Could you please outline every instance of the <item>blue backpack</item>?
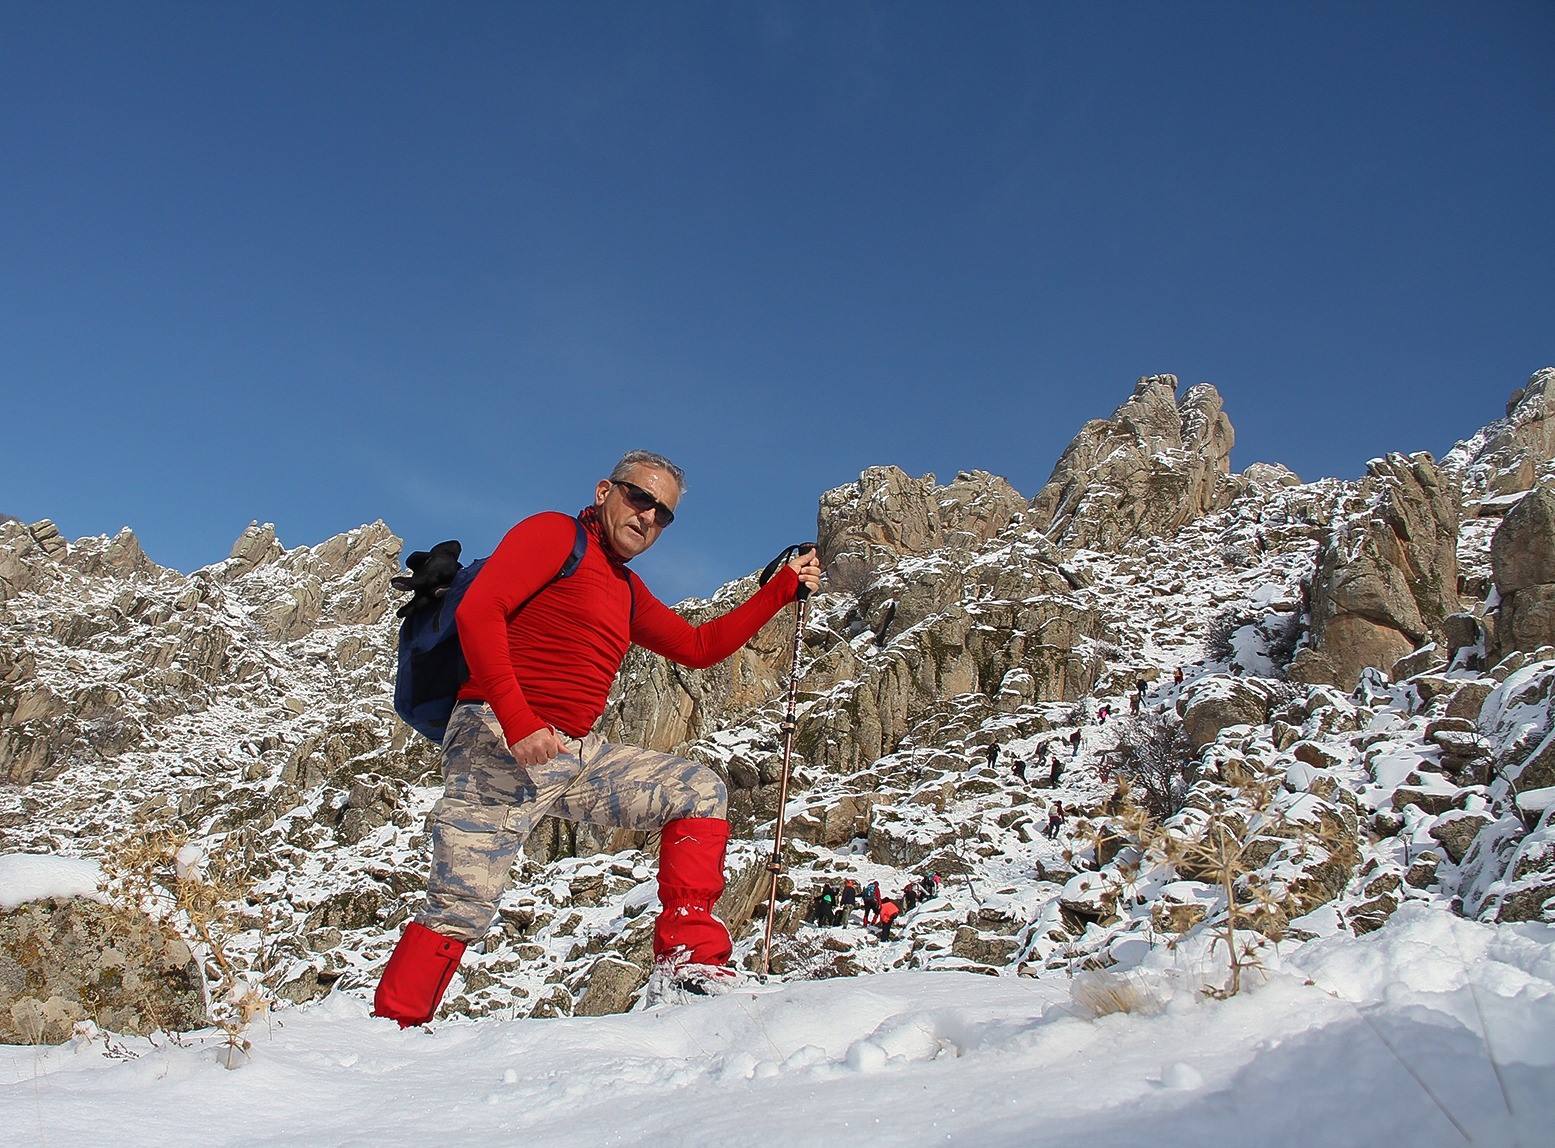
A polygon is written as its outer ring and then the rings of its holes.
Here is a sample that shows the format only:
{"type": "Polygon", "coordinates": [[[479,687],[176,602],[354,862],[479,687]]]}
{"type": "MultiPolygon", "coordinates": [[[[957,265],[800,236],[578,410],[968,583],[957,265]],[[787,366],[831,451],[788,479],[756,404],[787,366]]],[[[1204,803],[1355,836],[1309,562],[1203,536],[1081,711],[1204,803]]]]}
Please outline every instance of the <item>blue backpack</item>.
{"type": "MultiPolygon", "coordinates": [[[[390,580],[397,589],[415,591],[412,599],[397,611],[402,620],[398,638],[394,710],[408,725],[440,746],[459,691],[470,677],[455,623],[455,613],[467,590],[485,564],[486,558],[459,565],[459,542],[443,542],[429,552],[415,551],[406,561],[413,575],[390,580]]],[[[577,521],[574,547],[559,571],[542,589],[574,574],[587,548],[587,536],[582,521],[577,521]]],[[[533,600],[533,594],[519,608],[533,600]]]]}

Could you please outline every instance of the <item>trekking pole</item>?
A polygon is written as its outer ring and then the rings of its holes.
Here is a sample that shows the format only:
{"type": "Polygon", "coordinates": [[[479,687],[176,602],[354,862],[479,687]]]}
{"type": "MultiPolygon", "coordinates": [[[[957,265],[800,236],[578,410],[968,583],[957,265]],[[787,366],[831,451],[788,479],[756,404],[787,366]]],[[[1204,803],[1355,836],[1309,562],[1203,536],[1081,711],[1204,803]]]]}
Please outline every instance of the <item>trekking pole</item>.
{"type": "MultiPolygon", "coordinates": [[[[782,871],[781,852],[790,778],[791,753],[796,724],[795,716],[801,647],[809,588],[801,582],[796,593],[796,617],[784,719],[780,728],[784,736],[779,798],[772,852],[767,868],[770,875],[770,882],[763,948],[763,976],[770,975],[771,945],[779,880],[782,871]]],[[[816,547],[813,542],[788,547],[764,570],[760,580],[764,584],[792,555],[808,553],[816,547]]]]}

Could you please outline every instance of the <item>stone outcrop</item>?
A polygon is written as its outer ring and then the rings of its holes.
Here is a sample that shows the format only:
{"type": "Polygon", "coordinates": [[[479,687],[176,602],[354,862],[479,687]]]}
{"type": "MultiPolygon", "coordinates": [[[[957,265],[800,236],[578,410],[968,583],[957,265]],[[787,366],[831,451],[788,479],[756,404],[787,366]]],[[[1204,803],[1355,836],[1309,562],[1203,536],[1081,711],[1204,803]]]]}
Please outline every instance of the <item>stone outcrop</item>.
{"type": "Polygon", "coordinates": [[[51,522],[30,525],[0,523],[0,781],[21,785],[55,778],[76,765],[112,762],[157,743],[165,730],[232,698],[279,711],[262,725],[285,725],[298,716],[285,694],[289,657],[334,667],[338,683],[360,682],[341,696],[341,708],[354,708],[356,689],[381,692],[391,663],[393,633],[377,627],[393,607],[388,582],[397,569],[400,543],[380,521],[311,547],[284,552],[268,527],[250,526],[228,560],[186,576],[151,564],[131,532],[65,543],[51,522]],[[40,603],[79,602],[88,607],[45,612],[46,622],[36,621],[40,603]],[[291,653],[278,658],[264,649],[266,640],[295,645],[291,653]]]}
{"type": "Polygon", "coordinates": [[[189,1031],[206,1025],[204,987],[199,965],[185,942],[174,931],[140,914],[82,898],[34,900],[0,916],[0,1043],[59,1043],[69,1039],[77,1022],[90,1021],[106,1031],[139,1035],[189,1031]]]}
{"type": "Polygon", "coordinates": [[[1506,406],[1506,417],[1483,428],[1477,435],[1458,444],[1442,461],[1442,468],[1453,474],[1462,487],[1466,501],[1487,514],[1499,514],[1504,498],[1532,489],[1540,480],[1555,474],[1555,367],[1546,367],[1534,373],[1523,387],[1513,392],[1506,406]]]}
{"type": "Polygon", "coordinates": [[[1139,378],[1134,393],[1109,419],[1088,421],[1063,453],[1044,487],[1031,502],[1031,519],[1049,539],[1067,549],[1115,550],[1131,537],[1169,535],[1186,523],[1231,500],[1235,489],[1228,479],[1234,432],[1215,387],[1205,383],[1190,388],[1178,403],[1176,375],[1139,378]]]}
{"type": "Polygon", "coordinates": [[[829,590],[862,590],[876,571],[892,566],[902,557],[946,550],[966,552],[996,536],[1025,509],[1025,501],[1004,478],[981,472],[962,472],[946,487],[937,486],[932,475],[915,480],[896,467],[885,466],[866,469],[856,482],[824,493],[820,503],[817,540],[829,590]]]}
{"type": "Polygon", "coordinates": [[[1499,604],[1492,616],[1493,643],[1492,662],[1514,651],[1534,651],[1540,647],[1555,644],[1555,479],[1525,494],[1507,514],[1491,540],[1490,556],[1499,604]]]}
{"type": "Polygon", "coordinates": [[[68,553],[68,546],[53,522],[45,519],[29,526],[14,520],[0,523],[0,603],[23,593],[50,588],[64,579],[56,564],[68,553]]]}
{"type": "Polygon", "coordinates": [[[1282,464],[1260,462],[1247,466],[1242,473],[1243,478],[1256,485],[1281,487],[1294,487],[1302,485],[1298,476],[1282,464]]]}
{"type": "Polygon", "coordinates": [[[1294,680],[1354,687],[1366,667],[1390,671],[1396,662],[1429,641],[1446,642],[1444,620],[1457,610],[1457,553],[1459,518],[1456,494],[1427,453],[1408,456],[1396,454],[1370,462],[1358,494],[1360,507],[1332,526],[1319,554],[1311,587],[1309,647],[1298,652],[1289,672],[1294,680]]]}

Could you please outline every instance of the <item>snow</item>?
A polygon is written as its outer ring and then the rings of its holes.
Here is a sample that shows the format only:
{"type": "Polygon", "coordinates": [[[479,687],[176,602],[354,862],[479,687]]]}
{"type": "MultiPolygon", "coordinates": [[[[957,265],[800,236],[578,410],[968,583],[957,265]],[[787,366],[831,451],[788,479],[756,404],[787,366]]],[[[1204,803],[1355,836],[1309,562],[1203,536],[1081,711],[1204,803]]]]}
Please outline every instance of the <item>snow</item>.
{"type": "Polygon", "coordinates": [[[1233,664],[1243,672],[1257,677],[1273,677],[1277,671],[1271,660],[1265,654],[1265,643],[1257,625],[1245,625],[1234,631],[1230,637],[1233,651],[1233,664]]]}
{"type": "Polygon", "coordinates": [[[215,1038],[196,1035],[181,1045],[121,1039],[116,1057],[90,1032],[59,1048],[0,1047],[0,1121],[13,1145],[106,1139],[118,1148],[236,1143],[248,1145],[520,1143],[530,1145],[1091,1145],[1197,1146],[1218,1141],[1272,1144],[1540,1144],[1555,1106],[1555,928],[1542,925],[1491,926],[1463,920],[1438,907],[1409,904],[1379,931],[1358,938],[1342,934],[1291,949],[1289,959],[1240,995],[1220,1002],[1199,994],[1195,956],[1158,950],[1118,982],[1137,991],[1140,1008],[1098,1017],[1078,1004],[1067,979],[908,971],[783,985],[604,1018],[458,1020],[406,1031],[369,1016],[365,1000],[342,992],[254,1025],[252,1051],[235,1072],[222,1069],[215,1038]]]}
{"type": "Polygon", "coordinates": [[[97,890],[105,875],[96,861],[45,854],[9,853],[0,855],[0,911],[12,911],[27,901],[50,898],[88,897],[99,900],[106,900],[97,890]]]}

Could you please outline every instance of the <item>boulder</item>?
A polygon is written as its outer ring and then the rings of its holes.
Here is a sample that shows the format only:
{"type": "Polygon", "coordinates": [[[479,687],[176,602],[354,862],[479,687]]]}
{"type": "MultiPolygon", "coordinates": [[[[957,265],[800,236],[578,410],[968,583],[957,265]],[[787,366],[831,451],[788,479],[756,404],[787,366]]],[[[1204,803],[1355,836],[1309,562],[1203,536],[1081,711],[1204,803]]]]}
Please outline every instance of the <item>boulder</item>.
{"type": "Polygon", "coordinates": [[[1163,886],[1152,907],[1151,920],[1157,930],[1164,933],[1182,934],[1224,907],[1223,892],[1219,885],[1195,881],[1173,880],[1163,886]]]}
{"type": "Polygon", "coordinates": [[[1291,746],[1291,754],[1298,760],[1317,769],[1324,770],[1331,769],[1343,763],[1343,758],[1332,750],[1318,743],[1310,741],[1300,741],[1291,746]]]}
{"type": "Polygon", "coordinates": [[[626,1012],[631,1006],[637,993],[648,980],[648,972],[638,965],[614,956],[606,955],[598,959],[589,970],[587,984],[573,1012],[577,1016],[603,1016],[626,1012]]]}
{"type": "Polygon", "coordinates": [[[1481,681],[1464,682],[1452,696],[1446,707],[1446,716],[1473,720],[1477,718],[1486,699],[1495,687],[1494,681],[1481,681]]]}
{"type": "Polygon", "coordinates": [[[1438,818],[1429,830],[1430,836],[1442,846],[1451,861],[1455,864],[1461,864],[1479,831],[1493,820],[1488,814],[1466,811],[1452,811],[1438,818]]]}
{"type": "Polygon", "coordinates": [[[1107,924],[1117,920],[1121,890],[1114,875],[1094,872],[1080,872],[1067,882],[1060,895],[1060,913],[1072,932],[1083,932],[1088,923],[1107,924]]]}
{"type": "Polygon", "coordinates": [[[822,846],[833,847],[844,844],[868,833],[871,813],[876,798],[875,794],[842,794],[807,809],[789,820],[788,831],[792,837],[822,846]]]}
{"type": "Polygon", "coordinates": [[[1548,920],[1555,907],[1555,835],[1546,829],[1531,834],[1520,843],[1506,874],[1506,884],[1496,909],[1496,920],[1504,922],[1548,920]]]}
{"type": "Polygon", "coordinates": [[[1184,730],[1195,753],[1214,742],[1222,730],[1235,725],[1257,725],[1267,721],[1273,696],[1271,686],[1257,679],[1247,679],[1225,675],[1207,675],[1196,680],[1183,692],[1177,704],[1184,730]]]}
{"type": "Polygon", "coordinates": [[[1007,965],[1020,950],[1019,942],[1013,937],[981,933],[971,925],[958,926],[953,939],[951,952],[954,957],[984,965],[997,967],[1007,965]]]}
{"type": "Polygon", "coordinates": [[[60,1043],[71,1038],[77,1021],[89,1020],[105,1031],[133,1035],[189,1031],[206,1025],[205,992],[200,966],[185,942],[169,927],[137,911],[82,898],[50,899],[30,901],[0,916],[0,1043],[60,1043]]]}
{"type": "Polygon", "coordinates": [[[1492,539],[1490,555],[1495,584],[1503,596],[1531,586],[1555,583],[1555,484],[1547,484],[1529,492],[1507,513],[1492,539]]]}
{"type": "Polygon", "coordinates": [[[1508,651],[1535,651],[1555,643],[1555,585],[1546,584],[1521,589],[1502,602],[1496,631],[1499,651],[1504,655],[1508,651]]]}
{"type": "Polygon", "coordinates": [[[1436,853],[1427,851],[1416,858],[1410,865],[1404,877],[1405,884],[1414,889],[1427,889],[1437,883],[1440,859],[1436,853]]]}

